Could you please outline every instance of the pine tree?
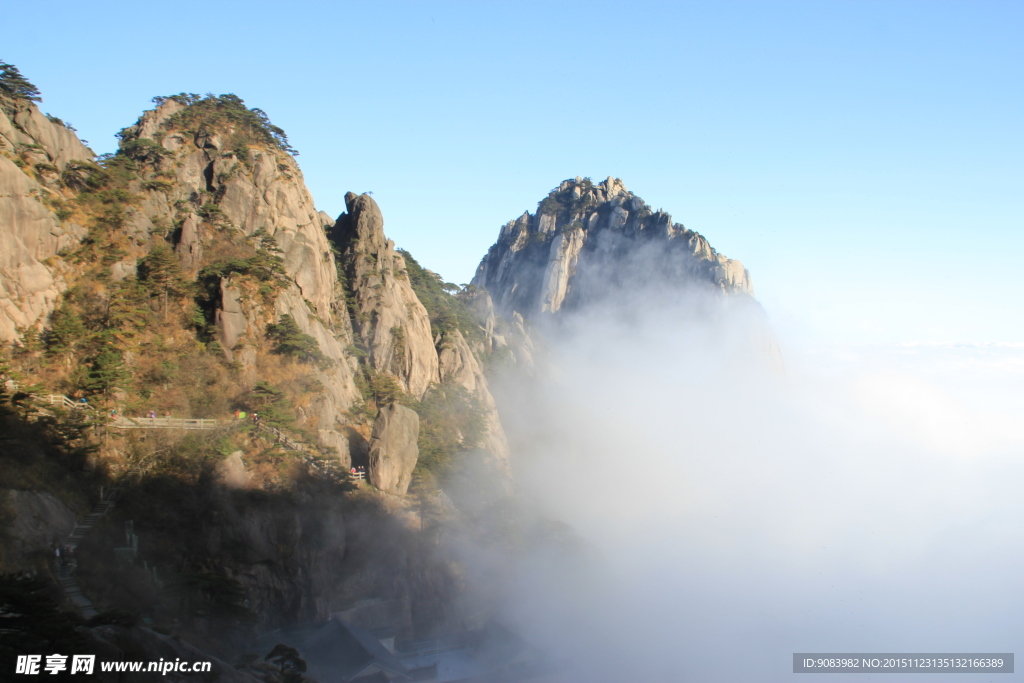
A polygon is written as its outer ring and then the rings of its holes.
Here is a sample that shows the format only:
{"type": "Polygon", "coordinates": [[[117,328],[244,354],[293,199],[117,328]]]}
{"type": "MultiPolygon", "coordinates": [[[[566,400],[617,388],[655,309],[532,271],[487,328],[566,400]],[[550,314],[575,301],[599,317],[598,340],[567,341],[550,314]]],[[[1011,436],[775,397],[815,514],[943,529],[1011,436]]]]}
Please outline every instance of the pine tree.
{"type": "Polygon", "coordinates": [[[166,322],[168,309],[168,299],[171,294],[182,295],[187,291],[187,285],[183,277],[177,256],[168,245],[160,243],[156,245],[145,259],[140,262],[139,267],[140,276],[145,280],[162,299],[162,310],[166,322]]]}
{"type": "Polygon", "coordinates": [[[88,335],[86,328],[82,320],[75,310],[66,303],[52,313],[50,328],[46,334],[45,340],[47,353],[53,355],[64,354],[69,362],[76,349],[84,343],[88,335]]]}
{"type": "Polygon", "coordinates": [[[20,73],[17,67],[0,60],[0,94],[13,99],[21,99],[31,101],[41,101],[40,91],[20,73]]]}
{"type": "Polygon", "coordinates": [[[101,351],[92,359],[85,383],[85,388],[94,393],[101,394],[106,397],[113,388],[128,378],[128,372],[124,365],[122,352],[113,345],[111,336],[105,335],[101,351]]]}
{"type": "Polygon", "coordinates": [[[304,362],[314,363],[322,368],[328,367],[331,363],[330,359],[323,354],[316,339],[310,335],[304,334],[291,315],[286,314],[281,316],[279,323],[269,325],[267,329],[267,337],[276,342],[275,353],[290,356],[304,362]]]}

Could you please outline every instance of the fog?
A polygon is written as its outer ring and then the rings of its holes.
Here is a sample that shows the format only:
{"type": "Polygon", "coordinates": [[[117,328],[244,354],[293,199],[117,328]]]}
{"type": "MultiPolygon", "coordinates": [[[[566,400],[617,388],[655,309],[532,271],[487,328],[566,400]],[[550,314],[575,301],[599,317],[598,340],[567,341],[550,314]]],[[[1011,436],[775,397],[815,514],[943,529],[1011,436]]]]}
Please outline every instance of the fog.
{"type": "MultiPolygon", "coordinates": [[[[533,381],[505,381],[496,391],[512,444],[517,487],[525,509],[567,523],[583,542],[583,552],[537,552],[520,564],[502,615],[525,637],[572,661],[570,681],[791,681],[793,652],[1014,652],[1024,633],[1024,503],[1020,494],[1024,475],[1024,350],[1018,346],[961,346],[841,347],[782,335],[778,357],[765,340],[766,319],[760,308],[701,289],[647,287],[580,310],[543,329],[546,354],[533,381]]],[[[799,681],[832,680],[834,675],[802,674],[799,681]]],[[[963,680],[952,674],[927,676],[928,680],[963,680]]],[[[887,674],[885,681],[913,675],[887,674]]]]}

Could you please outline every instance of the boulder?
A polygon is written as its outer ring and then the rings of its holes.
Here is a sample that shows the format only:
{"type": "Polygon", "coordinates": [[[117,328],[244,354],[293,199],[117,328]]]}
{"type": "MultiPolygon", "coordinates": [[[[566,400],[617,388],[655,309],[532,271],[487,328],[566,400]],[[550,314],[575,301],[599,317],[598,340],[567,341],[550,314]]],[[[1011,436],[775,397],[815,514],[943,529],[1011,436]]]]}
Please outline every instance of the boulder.
{"type": "Polygon", "coordinates": [[[403,495],[407,492],[418,457],[419,416],[412,410],[396,403],[381,409],[375,421],[369,446],[369,480],[372,485],[385,492],[403,495]]]}
{"type": "Polygon", "coordinates": [[[252,478],[252,474],[248,472],[242,459],[242,451],[235,451],[229,456],[217,465],[217,474],[219,481],[230,488],[245,488],[249,483],[252,478]]]}

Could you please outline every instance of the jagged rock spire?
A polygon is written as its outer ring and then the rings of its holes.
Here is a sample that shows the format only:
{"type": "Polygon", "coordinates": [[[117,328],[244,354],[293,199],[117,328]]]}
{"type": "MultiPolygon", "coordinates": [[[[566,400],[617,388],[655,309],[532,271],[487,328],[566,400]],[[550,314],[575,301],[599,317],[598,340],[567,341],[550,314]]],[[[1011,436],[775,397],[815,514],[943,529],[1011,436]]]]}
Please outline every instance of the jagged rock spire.
{"type": "Polygon", "coordinates": [[[346,212],[341,215],[329,232],[341,255],[343,269],[352,293],[351,305],[356,333],[367,349],[374,369],[394,375],[406,391],[418,398],[423,396],[431,384],[439,379],[438,360],[427,311],[417,297],[409,281],[404,258],[394,250],[394,243],[385,237],[383,229],[384,222],[378,204],[367,194],[357,195],[351,192],[346,195],[346,212]]]}

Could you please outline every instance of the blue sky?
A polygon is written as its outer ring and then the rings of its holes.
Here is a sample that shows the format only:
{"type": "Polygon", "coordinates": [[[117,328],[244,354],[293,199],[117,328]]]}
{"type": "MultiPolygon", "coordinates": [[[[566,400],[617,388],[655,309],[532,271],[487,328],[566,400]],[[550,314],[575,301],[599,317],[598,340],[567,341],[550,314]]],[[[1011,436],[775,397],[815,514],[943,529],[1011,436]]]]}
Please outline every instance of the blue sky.
{"type": "Polygon", "coordinates": [[[503,223],[529,209],[565,177],[614,175],[655,207],[660,207],[750,269],[757,293],[779,328],[847,342],[1024,342],[1024,284],[1020,264],[1024,234],[1024,2],[560,2],[293,2],[7,3],[1,58],[16,65],[43,91],[43,110],[72,122],[98,153],[114,150],[116,130],[134,122],[153,96],[182,92],[236,93],[287,130],[318,206],[336,216],[346,191],[373,191],[384,212],[388,235],[449,281],[466,282],[503,223]]]}

